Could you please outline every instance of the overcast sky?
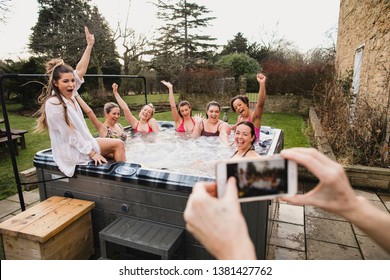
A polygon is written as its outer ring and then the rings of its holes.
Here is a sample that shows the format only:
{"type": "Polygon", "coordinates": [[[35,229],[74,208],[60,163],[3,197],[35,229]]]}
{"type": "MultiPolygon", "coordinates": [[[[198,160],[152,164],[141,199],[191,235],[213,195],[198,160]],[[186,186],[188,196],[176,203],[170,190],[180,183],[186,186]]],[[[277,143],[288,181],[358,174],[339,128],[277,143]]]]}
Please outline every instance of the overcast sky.
{"type": "MultiPolygon", "coordinates": [[[[329,46],[336,38],[340,0],[238,0],[188,0],[205,6],[212,12],[208,15],[216,17],[211,26],[204,30],[204,34],[217,38],[216,44],[223,45],[233,38],[238,32],[242,32],[249,42],[260,42],[268,39],[271,34],[276,32],[278,36],[294,43],[297,49],[302,52],[318,47],[329,46]],[[330,34],[333,39],[328,39],[330,34]]],[[[38,18],[38,5],[36,0],[12,0],[11,11],[5,24],[0,23],[0,59],[10,58],[14,59],[18,57],[25,58],[29,56],[27,47],[29,35],[38,18]]],[[[149,0],[130,0],[129,25],[139,34],[143,33],[149,36],[160,26],[160,22],[156,19],[156,9],[149,0]]],[[[94,0],[90,2],[96,5],[113,29],[119,23],[124,24],[129,5],[129,0],[94,0]]]]}

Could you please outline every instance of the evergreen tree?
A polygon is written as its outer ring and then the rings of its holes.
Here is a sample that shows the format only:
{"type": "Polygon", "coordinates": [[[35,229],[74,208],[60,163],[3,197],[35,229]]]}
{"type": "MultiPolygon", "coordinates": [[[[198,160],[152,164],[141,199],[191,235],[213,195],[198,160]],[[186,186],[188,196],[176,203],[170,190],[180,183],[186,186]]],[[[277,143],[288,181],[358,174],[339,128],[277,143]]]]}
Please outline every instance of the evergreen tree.
{"type": "Polygon", "coordinates": [[[231,41],[229,39],[227,45],[224,46],[222,52],[221,50],[221,55],[226,55],[236,53],[240,53],[245,54],[249,56],[259,62],[260,62],[266,58],[270,51],[264,47],[260,46],[256,42],[252,43],[248,42],[247,38],[244,37],[243,33],[239,32],[238,32],[231,41]]]}
{"type": "Polygon", "coordinates": [[[223,48],[221,55],[225,55],[233,53],[247,53],[248,49],[248,40],[243,35],[243,33],[239,32],[234,36],[235,37],[231,40],[228,40],[228,43],[223,48]]]}
{"type": "Polygon", "coordinates": [[[155,58],[153,61],[153,67],[160,72],[167,71],[162,68],[187,69],[192,68],[195,64],[208,59],[217,45],[210,43],[216,39],[206,35],[201,35],[201,29],[210,25],[210,21],[216,18],[206,16],[210,11],[205,6],[201,6],[195,3],[191,3],[186,0],[180,0],[173,4],[159,0],[155,4],[158,9],[157,17],[167,23],[158,29],[159,36],[153,44],[155,58]]]}

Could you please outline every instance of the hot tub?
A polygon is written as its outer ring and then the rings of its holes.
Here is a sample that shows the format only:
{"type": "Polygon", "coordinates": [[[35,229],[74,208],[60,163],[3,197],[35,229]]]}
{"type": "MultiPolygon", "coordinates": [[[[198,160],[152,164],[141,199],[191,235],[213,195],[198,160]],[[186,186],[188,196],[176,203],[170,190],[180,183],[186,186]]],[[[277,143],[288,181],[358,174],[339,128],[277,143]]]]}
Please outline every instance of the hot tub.
{"type": "MultiPolygon", "coordinates": [[[[211,173],[205,175],[196,168],[189,171],[175,170],[173,164],[169,165],[162,159],[162,166],[148,166],[156,163],[156,158],[160,153],[153,152],[152,163],[132,162],[110,163],[98,166],[91,165],[77,166],[74,177],[68,178],[61,173],[52,158],[51,149],[37,152],[34,159],[39,181],[39,193],[41,201],[52,196],[64,196],[93,201],[96,205],[92,212],[92,218],[95,242],[95,247],[99,248],[99,232],[105,227],[119,217],[129,217],[178,228],[185,229],[183,214],[189,195],[195,182],[202,181],[214,181],[213,168],[211,173]]],[[[270,201],[250,202],[241,204],[249,229],[250,235],[255,245],[258,258],[264,259],[266,254],[267,234],[270,201]]],[[[261,127],[262,139],[255,147],[260,154],[269,155],[279,152],[283,147],[283,132],[279,129],[267,127],[261,127]]],[[[212,259],[212,257],[189,233],[185,231],[183,246],[185,254],[183,259],[212,259]]],[[[174,124],[170,122],[159,122],[161,134],[174,132],[174,124]]],[[[133,140],[147,146],[148,144],[135,137],[126,145],[130,145],[133,140]]],[[[159,142],[154,139],[151,144],[159,146],[159,142]]],[[[161,145],[161,150],[166,151],[165,145],[161,145]]],[[[173,158],[180,162],[180,155],[173,158]]],[[[166,157],[165,153],[161,152],[161,157],[166,157]]],[[[194,158],[193,153],[189,157],[194,158]]]]}

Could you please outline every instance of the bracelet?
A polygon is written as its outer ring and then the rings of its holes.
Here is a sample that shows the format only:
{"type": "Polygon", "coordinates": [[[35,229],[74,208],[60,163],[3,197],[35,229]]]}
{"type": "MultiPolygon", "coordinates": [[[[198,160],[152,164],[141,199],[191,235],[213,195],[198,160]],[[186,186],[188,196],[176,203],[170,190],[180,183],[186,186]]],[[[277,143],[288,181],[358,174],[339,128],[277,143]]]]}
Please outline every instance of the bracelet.
{"type": "Polygon", "coordinates": [[[75,99],[81,95],[78,94],[74,96],[75,99]]]}

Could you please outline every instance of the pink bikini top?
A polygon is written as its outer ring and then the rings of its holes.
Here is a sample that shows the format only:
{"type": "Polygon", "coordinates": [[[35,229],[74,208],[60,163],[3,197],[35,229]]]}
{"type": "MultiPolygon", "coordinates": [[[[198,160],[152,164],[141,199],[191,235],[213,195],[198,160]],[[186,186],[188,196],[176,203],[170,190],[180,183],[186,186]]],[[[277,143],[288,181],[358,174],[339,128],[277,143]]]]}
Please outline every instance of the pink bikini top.
{"type": "MultiPolygon", "coordinates": [[[[176,130],[178,132],[186,132],[184,124],[184,119],[183,117],[182,121],[176,130]]],[[[195,122],[193,118],[191,116],[191,120],[194,125],[195,125],[195,122]]]]}

